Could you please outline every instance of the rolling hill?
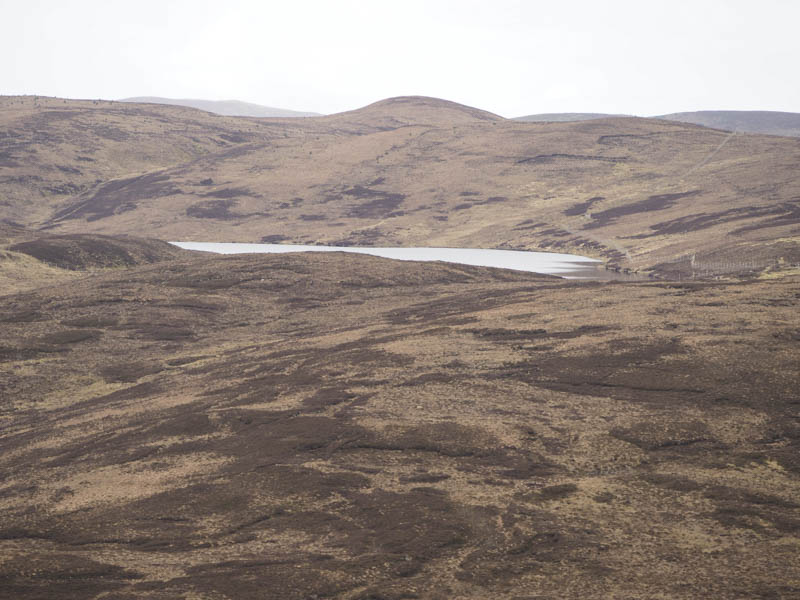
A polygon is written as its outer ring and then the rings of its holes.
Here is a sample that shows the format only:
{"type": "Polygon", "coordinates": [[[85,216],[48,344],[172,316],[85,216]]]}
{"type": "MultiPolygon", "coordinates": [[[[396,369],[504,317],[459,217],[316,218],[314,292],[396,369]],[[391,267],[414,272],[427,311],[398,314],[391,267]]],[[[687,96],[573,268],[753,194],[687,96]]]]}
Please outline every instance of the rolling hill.
{"type": "Polygon", "coordinates": [[[0,557],[0,596],[24,600],[144,599],[345,600],[584,598],[792,598],[800,594],[800,422],[798,354],[800,139],[722,132],[690,124],[627,117],[564,123],[523,123],[452,102],[420,97],[393,98],[342,114],[303,119],[237,119],[179,106],[6,97],[0,99],[0,557]],[[621,268],[646,269],[664,280],[568,281],[545,275],[441,263],[414,263],[338,252],[218,256],[179,250],[166,239],[556,249],[598,256],[621,268]]]}
{"type": "Polygon", "coordinates": [[[523,116],[514,118],[513,120],[525,122],[562,122],[581,121],[608,118],[626,117],[631,115],[599,113],[542,113],[523,116]]]}
{"type": "MultiPolygon", "coordinates": [[[[730,282],[581,283],[504,270],[400,261],[340,253],[264,256],[176,256],[103,270],[20,294],[0,294],[0,588],[9,598],[217,598],[275,600],[399,598],[670,597],[692,598],[793,597],[799,589],[800,428],[797,421],[797,277],[730,282]]],[[[89,238],[79,244],[113,257],[112,240],[89,238]]],[[[125,246],[131,253],[150,244],[128,239],[125,246]]]]}
{"type": "Polygon", "coordinates": [[[145,97],[133,97],[120,100],[120,102],[125,102],[149,104],[163,104],[190,107],[225,116],[238,116],[262,118],[286,118],[320,116],[319,113],[297,111],[271,107],[234,100],[217,101],[197,99],[174,99],[150,96],[145,97]]]}
{"type": "Polygon", "coordinates": [[[796,176],[800,145],[792,138],[732,134],[688,124],[640,118],[617,118],[565,123],[530,123],[508,120],[478,109],[432,98],[406,97],[382,101],[355,111],[317,118],[260,120],[216,116],[183,107],[2,98],[0,117],[3,203],[6,216],[20,224],[53,232],[146,235],[182,241],[273,241],[350,245],[412,245],[560,250],[601,258],[622,268],[704,274],[738,272],[797,261],[800,218],[800,182],[796,176]]]}
{"type": "Polygon", "coordinates": [[[684,112],[658,116],[653,118],[690,123],[723,130],[785,136],[800,137],[800,113],[769,111],[699,111],[695,112],[684,112]]]}

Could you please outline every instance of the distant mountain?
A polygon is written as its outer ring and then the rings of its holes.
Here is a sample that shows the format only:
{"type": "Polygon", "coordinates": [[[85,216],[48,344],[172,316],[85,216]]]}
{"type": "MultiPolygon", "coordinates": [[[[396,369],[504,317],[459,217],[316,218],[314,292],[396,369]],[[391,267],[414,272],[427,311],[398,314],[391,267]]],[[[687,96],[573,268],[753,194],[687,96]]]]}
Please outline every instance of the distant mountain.
{"type": "Polygon", "coordinates": [[[473,124],[483,122],[501,122],[507,119],[490,112],[447,100],[423,96],[401,96],[381,100],[355,110],[329,115],[328,120],[338,122],[357,122],[363,125],[370,125],[380,129],[408,125],[437,124],[441,126],[448,126],[458,124],[473,124]]]}
{"type": "Polygon", "coordinates": [[[713,128],[734,131],[800,137],[800,113],[768,111],[698,111],[694,112],[682,112],[653,117],[660,119],[695,124],[713,128]]]}
{"type": "Polygon", "coordinates": [[[632,115],[596,113],[541,113],[513,118],[512,120],[528,122],[566,122],[590,120],[606,118],[625,117],[632,115]]]}
{"type": "Polygon", "coordinates": [[[318,113],[296,111],[265,106],[234,100],[219,101],[196,99],[175,99],[156,97],[133,97],[120,100],[124,102],[165,104],[190,107],[225,116],[241,116],[267,118],[284,118],[322,116],[318,113]]]}

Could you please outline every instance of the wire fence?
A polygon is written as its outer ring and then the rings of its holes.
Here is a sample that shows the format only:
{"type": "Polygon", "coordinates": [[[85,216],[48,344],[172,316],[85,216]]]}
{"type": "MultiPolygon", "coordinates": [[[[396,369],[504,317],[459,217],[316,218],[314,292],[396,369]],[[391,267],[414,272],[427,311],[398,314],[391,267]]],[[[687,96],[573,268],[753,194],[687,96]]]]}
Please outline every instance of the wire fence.
{"type": "Polygon", "coordinates": [[[673,266],[678,279],[691,278],[704,278],[736,273],[761,272],[769,269],[784,268],[800,268],[800,263],[788,263],[784,259],[771,257],[758,258],[734,259],[698,260],[695,255],[685,255],[662,264],[662,268],[668,265],[673,266]]]}

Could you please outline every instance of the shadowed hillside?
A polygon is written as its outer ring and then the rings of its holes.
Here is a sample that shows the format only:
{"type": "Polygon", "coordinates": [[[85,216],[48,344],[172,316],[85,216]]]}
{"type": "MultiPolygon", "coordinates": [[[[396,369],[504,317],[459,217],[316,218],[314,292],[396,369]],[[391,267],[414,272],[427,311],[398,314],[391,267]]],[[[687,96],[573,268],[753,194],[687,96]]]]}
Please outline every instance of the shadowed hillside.
{"type": "Polygon", "coordinates": [[[0,220],[0,246],[4,246],[17,241],[21,241],[28,238],[30,236],[39,237],[38,233],[30,230],[12,221],[6,221],[0,220]]]}
{"type": "Polygon", "coordinates": [[[76,279],[88,272],[109,269],[118,269],[168,261],[193,254],[162,241],[125,236],[110,236],[89,234],[47,235],[20,227],[10,227],[0,223],[0,294],[9,294],[57,284],[62,281],[76,279]]]}
{"type": "Polygon", "coordinates": [[[800,533],[800,430],[798,426],[797,277],[771,281],[584,284],[507,271],[326,253],[301,255],[194,257],[114,270],[18,295],[3,295],[0,304],[0,588],[9,598],[213,598],[286,600],[404,598],[790,598],[800,593],[797,549],[800,533]]]}
{"type": "Polygon", "coordinates": [[[729,133],[668,121],[631,118],[562,123],[529,123],[507,120],[478,109],[431,98],[405,97],[385,100],[351,112],[308,119],[251,119],[220,117],[179,107],[4,98],[0,115],[5,166],[0,184],[9,217],[23,224],[58,233],[132,234],[187,241],[261,241],[349,245],[442,246],[558,250],[598,257],[623,268],[648,269],[685,275],[739,273],[799,262],[800,182],[796,176],[800,147],[795,139],[729,133]]]}
{"type": "Polygon", "coordinates": [[[59,268],[76,271],[98,268],[128,267],[165,261],[190,254],[164,241],[137,238],[117,237],[98,235],[57,235],[42,237],[8,246],[8,250],[28,255],[40,261],[59,268]]]}

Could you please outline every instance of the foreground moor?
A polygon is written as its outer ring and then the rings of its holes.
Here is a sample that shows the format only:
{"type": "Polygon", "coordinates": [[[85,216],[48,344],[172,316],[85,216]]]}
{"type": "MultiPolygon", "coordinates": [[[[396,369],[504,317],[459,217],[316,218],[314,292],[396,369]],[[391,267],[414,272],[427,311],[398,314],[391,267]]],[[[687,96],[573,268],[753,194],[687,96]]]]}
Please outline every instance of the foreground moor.
{"type": "Polygon", "coordinates": [[[552,122],[509,120],[481,110],[427,97],[397,97],[346,113],[316,117],[258,118],[222,116],[183,106],[0,96],[0,580],[1,598],[384,600],[619,598],[799,598],[800,587],[800,138],[727,131],[686,123],[628,117],[552,122]],[[402,261],[345,252],[220,255],[183,249],[167,241],[493,249],[561,252],[593,258],[629,280],[571,280],[552,275],[439,262],[402,261]]]}

